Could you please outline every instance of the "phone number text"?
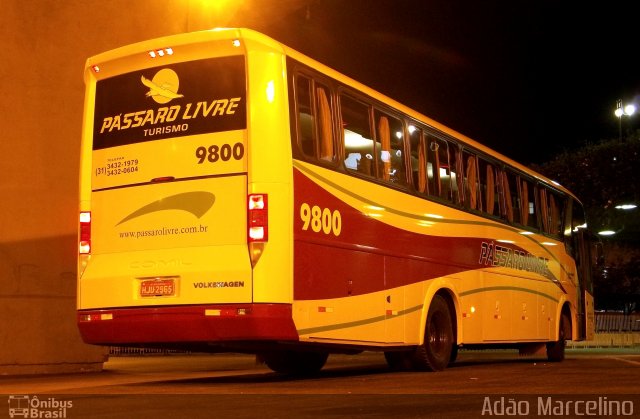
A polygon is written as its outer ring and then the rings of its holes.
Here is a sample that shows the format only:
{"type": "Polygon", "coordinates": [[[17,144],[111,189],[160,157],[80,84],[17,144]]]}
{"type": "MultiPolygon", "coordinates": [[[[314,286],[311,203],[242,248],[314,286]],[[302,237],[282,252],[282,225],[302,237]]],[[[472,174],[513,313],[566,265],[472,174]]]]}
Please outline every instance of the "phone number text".
{"type": "Polygon", "coordinates": [[[133,159],[129,160],[123,160],[111,162],[105,166],[95,167],[95,176],[114,176],[138,172],[139,169],[138,164],[138,159],[133,159]]]}

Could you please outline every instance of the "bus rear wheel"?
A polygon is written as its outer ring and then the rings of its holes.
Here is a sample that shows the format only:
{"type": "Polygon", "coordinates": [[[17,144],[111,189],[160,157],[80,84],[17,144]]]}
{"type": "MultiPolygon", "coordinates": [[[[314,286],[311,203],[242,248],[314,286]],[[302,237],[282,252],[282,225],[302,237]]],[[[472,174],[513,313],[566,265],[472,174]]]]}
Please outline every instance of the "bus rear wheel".
{"type": "Polygon", "coordinates": [[[412,356],[412,363],[415,369],[425,371],[440,371],[445,369],[450,362],[453,352],[454,342],[452,321],[448,303],[442,296],[436,295],[433,299],[429,308],[425,329],[424,343],[416,348],[412,356]]]}
{"type": "Polygon", "coordinates": [[[328,353],[324,352],[286,351],[277,351],[261,354],[266,365],[275,372],[292,375],[311,375],[319,372],[325,364],[328,358],[328,353]]]}
{"type": "Polygon", "coordinates": [[[546,343],[546,347],[547,357],[550,362],[560,362],[564,360],[565,354],[566,341],[571,335],[570,321],[569,316],[565,313],[563,313],[560,318],[559,333],[559,337],[558,341],[546,343]]]}

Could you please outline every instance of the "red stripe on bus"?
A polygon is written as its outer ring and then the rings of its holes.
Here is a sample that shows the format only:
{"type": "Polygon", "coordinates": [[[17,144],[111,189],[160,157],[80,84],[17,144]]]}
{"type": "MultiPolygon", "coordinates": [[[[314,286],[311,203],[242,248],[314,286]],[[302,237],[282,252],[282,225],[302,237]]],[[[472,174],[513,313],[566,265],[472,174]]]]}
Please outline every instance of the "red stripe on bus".
{"type": "Polygon", "coordinates": [[[221,341],[254,341],[277,340],[298,341],[298,334],[292,319],[292,310],[290,304],[237,304],[229,305],[220,304],[216,305],[199,305],[160,307],[117,308],[104,310],[78,310],[78,326],[83,339],[86,343],[106,345],[123,344],[140,344],[148,346],[176,343],[213,343],[221,341]],[[94,320],[103,317],[109,320],[94,320]]]}
{"type": "MultiPolygon", "coordinates": [[[[299,300],[338,298],[375,292],[485,267],[479,262],[482,243],[492,240],[486,238],[437,236],[417,233],[392,226],[367,215],[348,205],[298,171],[294,170],[295,203],[294,240],[294,299],[299,300]],[[301,206],[304,204],[341,212],[341,229],[339,235],[315,231],[309,226],[304,230],[305,224],[300,213],[301,206]]],[[[513,250],[525,251],[514,245],[504,245],[513,250]]]]}

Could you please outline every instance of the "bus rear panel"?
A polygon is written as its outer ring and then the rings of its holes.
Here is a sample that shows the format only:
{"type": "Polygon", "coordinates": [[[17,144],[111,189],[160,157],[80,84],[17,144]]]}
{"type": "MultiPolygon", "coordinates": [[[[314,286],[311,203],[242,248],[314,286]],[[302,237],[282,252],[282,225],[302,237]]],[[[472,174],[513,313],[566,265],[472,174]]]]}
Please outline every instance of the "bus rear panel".
{"type": "Polygon", "coordinates": [[[161,41],[134,46],[96,57],[87,64],[87,101],[85,117],[81,190],[80,276],[78,294],[78,323],[83,339],[92,344],[190,347],[201,343],[297,340],[289,301],[267,301],[254,298],[251,246],[263,249],[268,238],[266,229],[268,194],[250,194],[249,161],[247,56],[236,39],[220,36],[220,40],[166,47],[161,41]]]}

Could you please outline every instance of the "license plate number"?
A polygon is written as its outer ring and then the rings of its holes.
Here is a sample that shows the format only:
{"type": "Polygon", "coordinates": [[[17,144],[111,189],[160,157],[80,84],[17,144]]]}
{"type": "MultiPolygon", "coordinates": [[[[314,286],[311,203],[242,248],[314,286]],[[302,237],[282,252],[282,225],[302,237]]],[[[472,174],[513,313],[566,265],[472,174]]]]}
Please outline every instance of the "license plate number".
{"type": "Polygon", "coordinates": [[[141,282],[140,293],[141,297],[150,297],[175,296],[175,283],[174,279],[158,279],[154,280],[147,280],[141,282]]]}

